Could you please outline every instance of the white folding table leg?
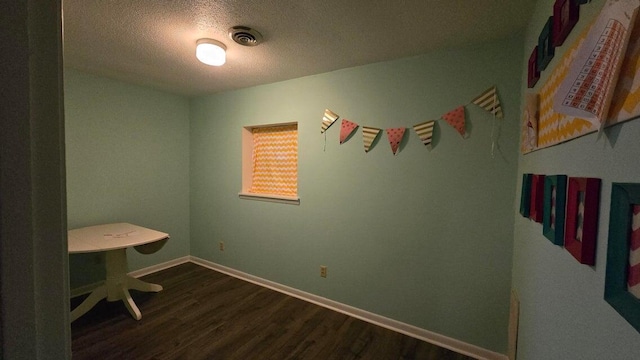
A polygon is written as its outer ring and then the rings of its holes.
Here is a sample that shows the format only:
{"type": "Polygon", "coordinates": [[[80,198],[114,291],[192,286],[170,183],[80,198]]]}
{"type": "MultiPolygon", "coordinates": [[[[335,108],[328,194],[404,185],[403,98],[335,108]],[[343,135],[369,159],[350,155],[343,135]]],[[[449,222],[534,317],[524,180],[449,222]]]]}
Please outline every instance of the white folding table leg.
{"type": "Polygon", "coordinates": [[[96,305],[99,301],[107,297],[107,285],[102,285],[96,289],[79,305],[70,313],[70,321],[73,322],[78,318],[83,315],[96,305]]]}

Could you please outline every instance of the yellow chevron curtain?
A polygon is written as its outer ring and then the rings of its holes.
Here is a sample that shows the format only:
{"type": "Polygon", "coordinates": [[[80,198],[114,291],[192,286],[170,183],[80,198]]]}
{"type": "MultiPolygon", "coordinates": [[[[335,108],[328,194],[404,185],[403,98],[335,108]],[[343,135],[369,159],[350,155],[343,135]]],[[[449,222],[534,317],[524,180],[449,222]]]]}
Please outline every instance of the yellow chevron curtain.
{"type": "Polygon", "coordinates": [[[250,193],[297,197],[297,177],[298,143],[297,124],[290,125],[252,128],[253,144],[252,184],[250,189],[250,193]]]}

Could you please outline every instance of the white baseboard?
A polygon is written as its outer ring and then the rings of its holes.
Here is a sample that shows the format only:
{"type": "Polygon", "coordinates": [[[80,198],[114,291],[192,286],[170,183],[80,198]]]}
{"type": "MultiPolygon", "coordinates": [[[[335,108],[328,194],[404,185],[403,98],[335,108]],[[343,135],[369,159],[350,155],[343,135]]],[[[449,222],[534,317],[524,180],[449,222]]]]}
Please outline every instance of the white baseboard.
{"type": "Polygon", "coordinates": [[[480,360],[508,360],[507,356],[424,329],[379,315],[357,308],[306,292],[255,276],[221,265],[197,257],[189,256],[192,263],[229,275],[245,281],[277,291],[300,299],[359,319],[418,339],[480,360]]]}
{"type": "Polygon", "coordinates": [[[190,256],[185,256],[165,262],[141,269],[130,272],[127,274],[136,278],[141,277],[147,275],[176,266],[185,263],[192,261],[190,256]]]}

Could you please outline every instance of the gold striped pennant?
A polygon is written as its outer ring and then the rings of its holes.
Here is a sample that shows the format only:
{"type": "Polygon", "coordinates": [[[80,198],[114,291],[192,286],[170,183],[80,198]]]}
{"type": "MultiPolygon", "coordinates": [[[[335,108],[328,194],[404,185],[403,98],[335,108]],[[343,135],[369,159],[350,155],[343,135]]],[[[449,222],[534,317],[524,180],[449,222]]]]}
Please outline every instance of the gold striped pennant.
{"type": "Polygon", "coordinates": [[[363,139],[365,152],[369,152],[370,149],[376,138],[377,138],[381,131],[381,129],[372,127],[363,126],[362,128],[363,132],[363,139]]]}
{"type": "Polygon", "coordinates": [[[414,125],[413,127],[415,131],[418,135],[422,142],[428,149],[432,149],[432,138],[434,130],[435,120],[431,120],[420,124],[414,125]]]}
{"type": "Polygon", "coordinates": [[[340,117],[329,109],[325,109],[323,118],[322,122],[321,133],[323,133],[340,117]]]}
{"type": "Polygon", "coordinates": [[[485,91],[474,99],[473,98],[472,103],[476,105],[491,113],[498,118],[502,119],[503,115],[502,108],[498,97],[496,85],[485,91]]]}

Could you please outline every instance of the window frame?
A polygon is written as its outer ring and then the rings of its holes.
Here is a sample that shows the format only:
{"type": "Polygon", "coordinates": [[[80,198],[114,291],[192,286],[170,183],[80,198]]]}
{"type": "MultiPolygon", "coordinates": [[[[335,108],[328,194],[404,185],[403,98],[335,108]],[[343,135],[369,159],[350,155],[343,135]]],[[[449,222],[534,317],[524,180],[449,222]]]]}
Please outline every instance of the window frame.
{"type": "Polygon", "coordinates": [[[272,128],[295,125],[299,136],[299,123],[296,121],[292,122],[244,126],[242,129],[242,188],[238,195],[240,199],[265,201],[295,205],[300,205],[300,200],[299,193],[295,196],[288,196],[277,194],[261,194],[248,192],[252,186],[253,158],[254,142],[253,133],[253,129],[262,128],[272,128]]]}

